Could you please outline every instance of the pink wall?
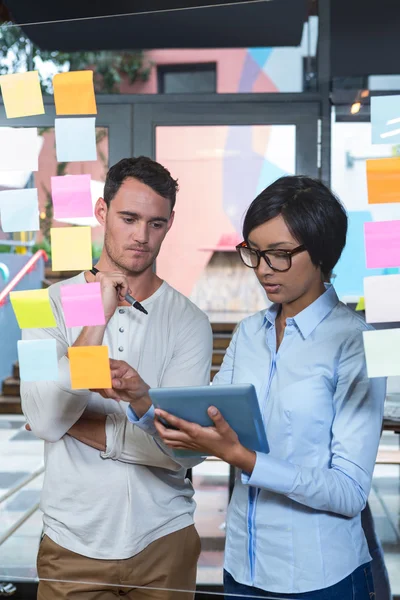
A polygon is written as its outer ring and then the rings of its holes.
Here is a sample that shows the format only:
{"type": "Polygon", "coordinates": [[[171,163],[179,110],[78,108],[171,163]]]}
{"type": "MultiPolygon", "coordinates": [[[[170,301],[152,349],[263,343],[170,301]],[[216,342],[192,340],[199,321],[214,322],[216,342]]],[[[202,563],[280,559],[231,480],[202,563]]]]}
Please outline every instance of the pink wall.
{"type": "Polygon", "coordinates": [[[144,56],[153,64],[149,80],[145,82],[138,81],[131,85],[127,82],[121,84],[121,93],[151,94],[157,93],[157,65],[168,65],[194,63],[217,63],[217,93],[252,92],[275,92],[279,90],[269,77],[260,70],[254,82],[242,80],[243,73],[253,66],[247,62],[252,59],[248,56],[247,48],[242,49],[209,49],[203,50],[195,49],[157,50],[147,51],[144,56]]]}
{"type": "Polygon", "coordinates": [[[179,180],[179,192],[177,198],[175,220],[172,228],[164,242],[157,263],[157,274],[185,295],[189,296],[212,256],[213,252],[209,249],[217,246],[222,234],[237,234],[223,207],[223,169],[224,149],[229,128],[225,126],[200,127],[158,127],[156,138],[156,159],[170,170],[171,174],[179,180]]]}

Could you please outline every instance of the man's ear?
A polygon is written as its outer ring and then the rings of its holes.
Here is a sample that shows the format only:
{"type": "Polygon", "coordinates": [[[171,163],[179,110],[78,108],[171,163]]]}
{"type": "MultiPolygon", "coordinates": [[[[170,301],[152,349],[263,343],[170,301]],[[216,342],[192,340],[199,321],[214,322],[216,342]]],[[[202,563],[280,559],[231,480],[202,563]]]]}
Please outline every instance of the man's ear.
{"type": "Polygon", "coordinates": [[[167,232],[169,231],[173,224],[175,216],[175,212],[173,210],[172,212],[169,219],[167,226],[167,232]]]}
{"type": "Polygon", "coordinates": [[[95,206],[94,213],[95,216],[100,225],[104,226],[105,225],[108,209],[107,205],[103,198],[100,197],[97,201],[95,206]]]}

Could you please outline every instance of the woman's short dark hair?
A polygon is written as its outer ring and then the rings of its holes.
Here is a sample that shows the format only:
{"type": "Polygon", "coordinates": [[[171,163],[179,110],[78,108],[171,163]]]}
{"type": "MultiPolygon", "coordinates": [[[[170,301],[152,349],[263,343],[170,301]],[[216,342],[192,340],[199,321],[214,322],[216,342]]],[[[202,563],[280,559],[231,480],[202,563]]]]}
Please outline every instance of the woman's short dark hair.
{"type": "Polygon", "coordinates": [[[293,237],[301,244],[305,246],[314,265],[320,266],[323,274],[328,275],[337,263],[340,257],[346,242],[347,226],[347,214],[339,199],[320,181],[306,176],[285,176],[277,180],[257,196],[248,209],[243,223],[243,237],[246,242],[252,230],[281,214],[293,237]]]}
{"type": "Polygon", "coordinates": [[[171,202],[171,211],[174,209],[178,187],[178,181],[173,179],[169,171],[160,164],[147,157],[141,156],[136,158],[124,158],[110,168],[107,174],[104,189],[104,200],[108,206],[117,193],[124,181],[129,178],[134,178],[148,186],[158,194],[171,202]]]}

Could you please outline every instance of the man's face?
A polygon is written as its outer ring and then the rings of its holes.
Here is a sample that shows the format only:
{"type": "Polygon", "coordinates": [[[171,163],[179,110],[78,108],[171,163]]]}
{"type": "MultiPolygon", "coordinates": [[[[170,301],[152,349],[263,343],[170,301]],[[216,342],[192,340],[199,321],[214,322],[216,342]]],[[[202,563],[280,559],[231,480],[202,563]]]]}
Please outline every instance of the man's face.
{"type": "Polygon", "coordinates": [[[105,228],[104,248],[112,262],[121,270],[128,273],[139,274],[151,268],[159,252],[162,243],[173,222],[174,214],[171,210],[170,201],[159,195],[148,186],[133,178],[129,178],[124,181],[108,207],[102,198],[97,201],[95,212],[97,219],[105,228]]]}

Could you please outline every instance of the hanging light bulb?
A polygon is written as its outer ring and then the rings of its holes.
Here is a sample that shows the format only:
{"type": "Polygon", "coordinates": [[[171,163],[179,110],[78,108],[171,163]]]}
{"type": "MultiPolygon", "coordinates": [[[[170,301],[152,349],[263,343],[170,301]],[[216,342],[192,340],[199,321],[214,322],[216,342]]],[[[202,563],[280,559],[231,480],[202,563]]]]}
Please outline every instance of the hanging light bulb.
{"type": "Polygon", "coordinates": [[[361,107],[361,103],[360,102],[356,102],[352,104],[350,112],[351,112],[352,115],[356,114],[360,111],[361,107]]]}

